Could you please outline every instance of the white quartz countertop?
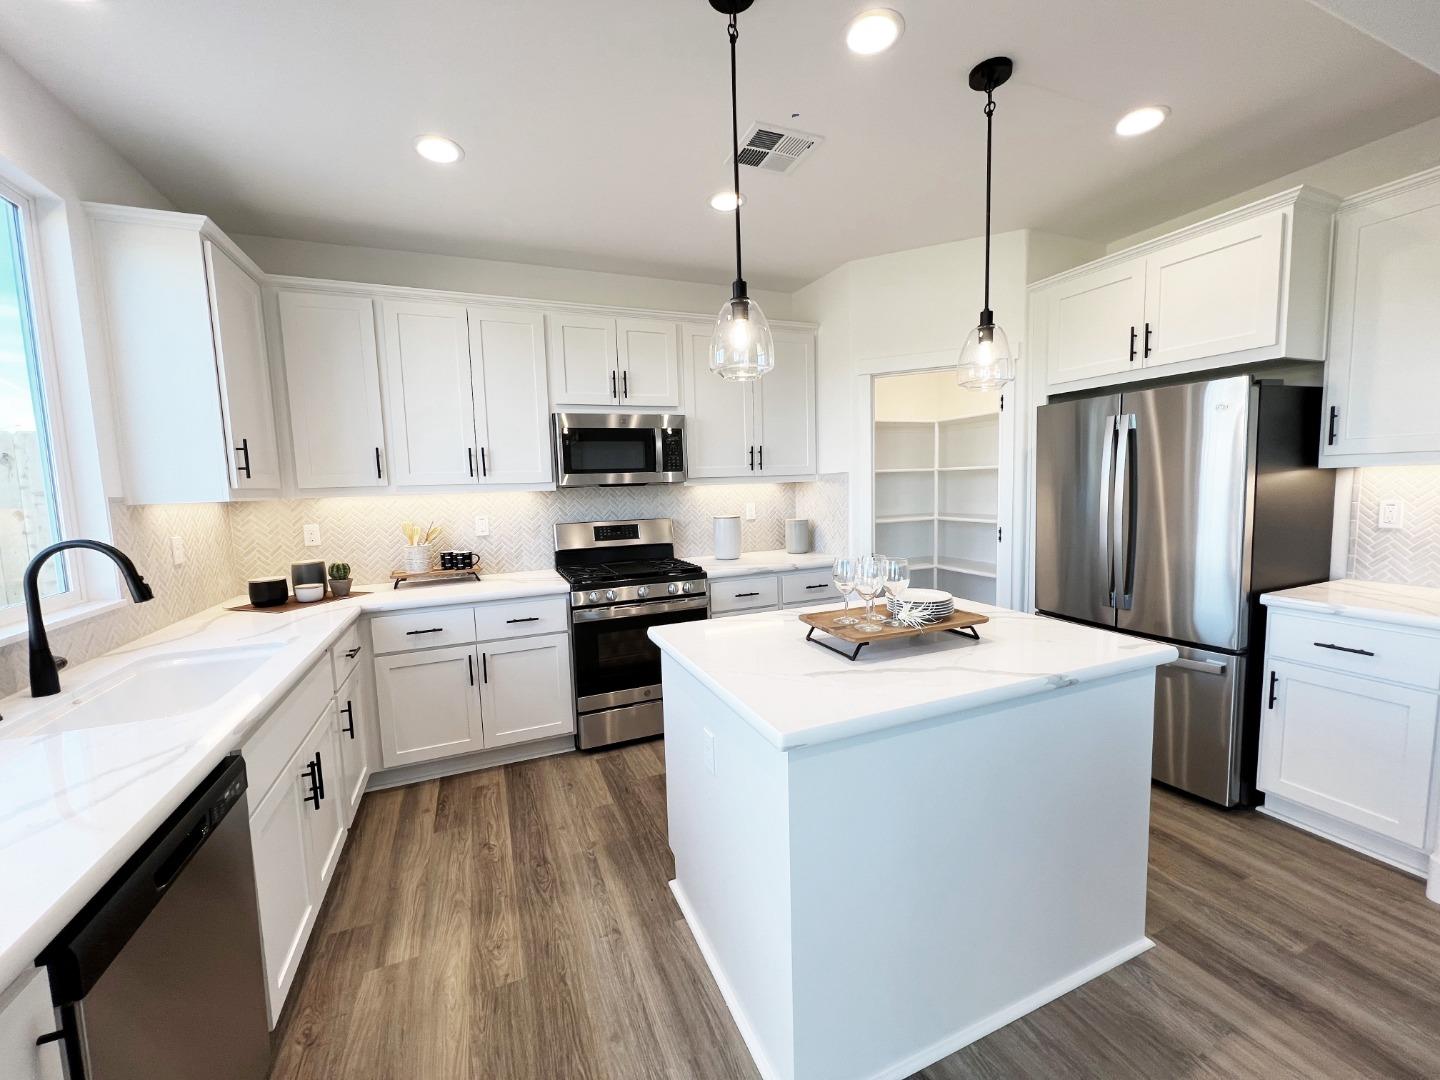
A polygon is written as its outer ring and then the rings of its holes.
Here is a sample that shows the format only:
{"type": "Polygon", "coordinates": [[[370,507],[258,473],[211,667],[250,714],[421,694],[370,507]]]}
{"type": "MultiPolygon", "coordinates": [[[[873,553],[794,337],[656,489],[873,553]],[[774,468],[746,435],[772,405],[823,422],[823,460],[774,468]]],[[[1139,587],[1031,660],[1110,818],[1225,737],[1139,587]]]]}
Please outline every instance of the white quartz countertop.
{"type": "Polygon", "coordinates": [[[687,560],[705,569],[708,578],[715,579],[753,574],[772,573],[815,569],[832,566],[834,560],[833,556],[821,553],[791,554],[781,550],[744,552],[735,560],[719,560],[712,555],[700,556],[683,556],[687,560]]]}
{"type": "Polygon", "coordinates": [[[949,713],[974,709],[1171,662],[1179,656],[1173,646],[1053,619],[966,602],[965,608],[991,616],[979,629],[980,641],[948,633],[867,645],[854,663],[805,639],[807,629],[794,610],[761,612],[718,620],[678,623],[649,629],[662,651],[691,672],[778,749],[791,750],[878,731],[949,713]]]}
{"type": "Polygon", "coordinates": [[[553,570],[486,576],[480,582],[393,587],[388,583],[357,587],[369,591],[346,600],[283,612],[234,612],[226,609],[246,602],[244,596],[197,614],[95,660],[61,671],[62,694],[37,700],[23,693],[0,702],[0,887],[0,991],[31,965],[38,953],[216,765],[239,746],[318,658],[364,613],[563,594],[569,587],[553,570]],[[80,697],[71,689],[120,680],[133,665],[239,648],[267,653],[262,663],[240,683],[203,707],[165,717],[116,715],[86,726],[62,715],[80,697]]]}
{"type": "Polygon", "coordinates": [[[1264,594],[1261,602],[1270,607],[1337,615],[1440,630],[1440,589],[1427,587],[1346,579],[1340,579],[1264,594]]]}

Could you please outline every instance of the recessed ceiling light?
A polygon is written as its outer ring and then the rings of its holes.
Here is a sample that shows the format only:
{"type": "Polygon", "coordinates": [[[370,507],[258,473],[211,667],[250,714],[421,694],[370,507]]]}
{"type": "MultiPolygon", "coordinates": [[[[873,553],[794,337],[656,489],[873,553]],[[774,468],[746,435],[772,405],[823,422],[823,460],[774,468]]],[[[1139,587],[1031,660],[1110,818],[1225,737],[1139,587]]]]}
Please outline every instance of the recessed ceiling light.
{"type": "Polygon", "coordinates": [[[458,143],[447,137],[435,134],[425,134],[417,137],[414,142],[415,151],[424,158],[434,163],[449,164],[457,162],[463,158],[464,152],[458,143]]]}
{"type": "Polygon", "coordinates": [[[856,16],[849,24],[846,35],[846,43],[850,50],[861,55],[871,55],[883,52],[895,44],[904,31],[904,20],[897,11],[881,8],[868,10],[856,16]]]}
{"type": "Polygon", "coordinates": [[[1116,123],[1115,132],[1120,136],[1131,137],[1146,133],[1160,126],[1168,117],[1170,110],[1167,106],[1147,106],[1131,110],[1116,123]]]}
{"type": "Polygon", "coordinates": [[[711,208],[719,212],[726,213],[734,212],[738,205],[742,206],[746,203],[746,198],[743,193],[739,195],[738,199],[733,191],[721,191],[713,195],[709,201],[711,208]]]}

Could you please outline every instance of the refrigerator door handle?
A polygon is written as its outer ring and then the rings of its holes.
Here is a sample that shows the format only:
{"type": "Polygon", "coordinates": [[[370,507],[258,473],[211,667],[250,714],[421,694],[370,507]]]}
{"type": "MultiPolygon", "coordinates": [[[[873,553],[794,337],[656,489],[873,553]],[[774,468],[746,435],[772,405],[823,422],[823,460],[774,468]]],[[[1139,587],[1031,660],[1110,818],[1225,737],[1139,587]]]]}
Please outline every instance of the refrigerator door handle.
{"type": "Polygon", "coordinates": [[[1110,571],[1106,607],[1115,608],[1117,603],[1116,579],[1114,574],[1116,535],[1112,527],[1112,501],[1114,480],[1112,474],[1118,416],[1107,415],[1102,429],[1105,441],[1102,452],[1101,487],[1101,503],[1098,521],[1101,545],[1106,554],[1106,561],[1110,571]]]}
{"type": "Polygon", "coordinates": [[[1116,597],[1112,605],[1121,610],[1131,610],[1135,576],[1135,529],[1137,522],[1137,473],[1133,459],[1138,451],[1137,414],[1118,415],[1116,423],[1116,459],[1111,521],[1113,562],[1112,567],[1112,595],[1116,597]]]}

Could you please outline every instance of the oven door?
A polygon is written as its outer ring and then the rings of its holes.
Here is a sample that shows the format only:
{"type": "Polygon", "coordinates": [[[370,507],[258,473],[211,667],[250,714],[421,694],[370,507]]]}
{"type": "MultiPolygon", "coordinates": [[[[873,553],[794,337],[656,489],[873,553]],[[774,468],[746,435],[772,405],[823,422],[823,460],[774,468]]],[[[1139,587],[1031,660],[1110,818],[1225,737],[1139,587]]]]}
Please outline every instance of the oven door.
{"type": "Polygon", "coordinates": [[[556,413],[553,418],[556,452],[556,478],[558,486],[567,487],[682,482],[685,478],[683,455],[683,417],[654,414],[600,414],[556,413]]]}
{"type": "Polygon", "coordinates": [[[572,651],[577,710],[580,714],[661,699],[661,652],[646,634],[650,627],[708,618],[708,601],[705,595],[666,601],[572,611],[572,651]]]}

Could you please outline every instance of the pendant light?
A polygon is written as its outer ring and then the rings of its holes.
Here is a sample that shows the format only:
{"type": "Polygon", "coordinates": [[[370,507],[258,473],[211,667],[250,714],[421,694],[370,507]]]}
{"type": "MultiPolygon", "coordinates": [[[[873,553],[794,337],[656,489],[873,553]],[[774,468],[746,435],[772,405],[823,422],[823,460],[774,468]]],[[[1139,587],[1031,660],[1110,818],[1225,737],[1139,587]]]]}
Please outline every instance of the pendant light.
{"type": "Polygon", "coordinates": [[[750,7],[754,0],[709,0],[710,7],[729,16],[728,31],[730,55],[732,135],[733,191],[737,204],[734,210],[736,271],[731,297],[721,309],[711,339],[709,355],[709,369],[724,379],[742,381],[758,379],[774,368],[774,343],[768,321],[757,303],[749,298],[742,271],[741,204],[739,177],[738,115],[736,81],[736,49],[738,37],[737,15],[750,7]]]}
{"type": "Polygon", "coordinates": [[[990,302],[991,207],[991,186],[994,90],[1009,80],[1014,65],[1008,57],[992,57],[975,66],[969,74],[969,87],[986,95],[984,110],[987,125],[984,290],[984,303],[978,326],[969,333],[962,348],[957,373],[957,382],[964,388],[977,390],[996,390],[1015,379],[1015,363],[1005,331],[995,324],[990,302]]]}

